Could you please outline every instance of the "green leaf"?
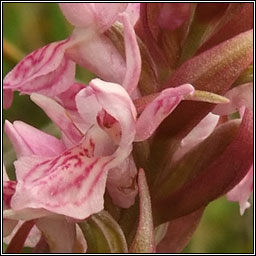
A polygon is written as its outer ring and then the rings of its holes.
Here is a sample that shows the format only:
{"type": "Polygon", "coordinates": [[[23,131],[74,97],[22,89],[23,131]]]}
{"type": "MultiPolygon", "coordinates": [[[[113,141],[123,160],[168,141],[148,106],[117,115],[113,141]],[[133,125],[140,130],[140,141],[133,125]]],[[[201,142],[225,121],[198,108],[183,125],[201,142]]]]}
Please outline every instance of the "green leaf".
{"type": "Polygon", "coordinates": [[[108,212],[103,210],[103,211],[97,214],[92,215],[89,219],[79,224],[80,227],[86,239],[88,247],[87,253],[126,253],[128,250],[126,241],[123,232],[118,224],[108,212]]]}

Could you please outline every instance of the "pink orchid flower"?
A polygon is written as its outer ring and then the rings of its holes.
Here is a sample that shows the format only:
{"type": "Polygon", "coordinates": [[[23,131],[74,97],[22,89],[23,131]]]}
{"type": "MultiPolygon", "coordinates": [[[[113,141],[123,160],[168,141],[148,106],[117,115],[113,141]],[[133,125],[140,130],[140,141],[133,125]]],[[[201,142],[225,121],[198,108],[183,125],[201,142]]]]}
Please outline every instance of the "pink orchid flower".
{"type": "Polygon", "coordinates": [[[127,4],[111,4],[111,9],[109,4],[88,3],[78,4],[66,4],[60,4],[61,8],[68,20],[76,27],[71,36],[67,39],[59,42],[55,42],[45,46],[33,52],[27,56],[5,77],[3,89],[4,95],[4,107],[7,108],[11,105],[12,99],[12,92],[16,90],[24,94],[30,94],[34,92],[46,95],[52,97],[57,96],[68,90],[71,84],[74,83],[75,71],[75,63],[80,65],[94,73],[99,77],[105,80],[121,84],[131,93],[135,90],[139,79],[141,64],[141,60],[134,30],[130,20],[128,12],[121,14],[127,6],[127,4]],[[124,32],[125,54],[126,58],[124,58],[112,42],[104,33],[118,19],[122,23],[124,32]]]}
{"type": "MultiPolygon", "coordinates": [[[[17,178],[16,190],[11,200],[11,206],[14,211],[19,211],[30,208],[37,209],[43,208],[42,216],[48,211],[66,215],[76,219],[83,219],[103,209],[103,197],[107,177],[109,170],[118,167],[130,155],[133,140],[144,140],[151,136],[160,123],[179,103],[185,95],[193,93],[193,87],[189,85],[184,85],[180,87],[167,89],[160,94],[152,103],[148,105],[136,122],[136,110],[127,92],[119,85],[105,82],[95,79],[85,88],[76,95],[76,101],[78,112],[84,121],[83,130],[79,130],[76,125],[69,117],[63,107],[53,100],[41,95],[32,95],[32,99],[45,110],[58,125],[68,140],[72,147],[65,150],[62,142],[50,136],[31,128],[30,137],[26,136],[28,127],[23,124],[15,123],[13,127],[7,122],[6,131],[18,153],[21,157],[15,163],[17,178]],[[147,120],[154,118],[151,126],[146,128],[147,120]],[[31,151],[31,145],[33,145],[33,156],[28,156],[27,152],[31,151]],[[28,150],[24,146],[24,139],[29,142],[28,150]],[[39,144],[34,141],[42,136],[39,144]],[[47,144],[52,146],[47,152],[47,144]]],[[[33,212],[25,217],[29,219],[34,218],[33,212]]],[[[113,179],[110,174],[109,184],[113,186],[113,179]]],[[[127,164],[132,165],[134,170],[134,164],[129,160],[127,164]]]]}
{"type": "MultiPolygon", "coordinates": [[[[8,219],[28,219],[40,218],[36,223],[40,230],[51,236],[52,231],[39,224],[46,218],[45,224],[56,214],[64,215],[74,219],[81,220],[103,209],[103,197],[106,185],[114,203],[122,207],[130,207],[134,202],[137,192],[137,186],[134,180],[137,174],[137,170],[130,154],[132,147],[132,142],[144,140],[151,136],[154,131],[165,117],[169,115],[184,97],[185,95],[192,94],[194,90],[191,85],[184,85],[177,88],[166,89],[154,100],[147,106],[138,119],[135,107],[126,91],[119,85],[95,79],[89,85],[78,92],[75,97],[77,111],[84,122],[82,126],[76,125],[76,121],[71,119],[67,110],[54,100],[42,95],[32,94],[31,98],[48,114],[59,127],[65,137],[64,143],[57,139],[21,122],[10,123],[6,121],[5,130],[12,142],[17,153],[18,159],[15,163],[17,179],[16,188],[10,199],[10,210],[4,213],[8,219]],[[150,127],[146,127],[148,118],[155,120],[150,127]]],[[[62,232],[74,234],[74,229],[67,224],[62,232]]],[[[56,241],[56,244],[63,243],[63,241],[56,241]]],[[[79,85],[75,85],[76,90],[79,85]]],[[[70,247],[65,250],[70,251],[70,247]]]]}
{"type": "MultiPolygon", "coordinates": [[[[243,84],[233,88],[226,93],[225,96],[230,99],[230,103],[223,106],[216,106],[213,112],[222,115],[226,115],[234,113],[239,112],[241,117],[244,115],[245,108],[253,110],[253,83],[246,83],[248,84],[243,84]]],[[[253,166],[252,166],[245,177],[230,191],[227,194],[227,199],[230,201],[235,201],[239,202],[240,208],[240,214],[243,215],[246,209],[250,207],[250,203],[248,201],[251,195],[253,188],[253,166]]]]}

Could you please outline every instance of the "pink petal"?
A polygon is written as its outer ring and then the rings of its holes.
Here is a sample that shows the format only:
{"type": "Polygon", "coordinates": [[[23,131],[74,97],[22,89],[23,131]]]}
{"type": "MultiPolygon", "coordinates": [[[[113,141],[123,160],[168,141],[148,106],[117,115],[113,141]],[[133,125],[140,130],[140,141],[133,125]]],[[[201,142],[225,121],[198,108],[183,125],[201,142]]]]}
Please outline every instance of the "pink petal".
{"type": "Polygon", "coordinates": [[[245,106],[249,109],[253,109],[253,85],[252,83],[248,83],[233,88],[226,93],[225,95],[229,100],[230,98],[230,103],[221,105],[217,105],[213,111],[213,113],[220,115],[226,115],[231,114],[237,111],[241,108],[245,106]]]}
{"type": "Polygon", "coordinates": [[[189,18],[190,14],[191,4],[189,3],[163,3],[161,6],[160,16],[159,14],[158,22],[161,28],[172,30],[174,30],[178,28],[189,18]]]}
{"type": "Polygon", "coordinates": [[[130,94],[135,90],[139,81],[141,69],[141,59],[139,47],[136,39],[136,35],[132,25],[130,22],[127,14],[122,14],[124,15],[120,15],[120,19],[124,26],[124,38],[125,42],[126,64],[126,71],[124,79],[122,84],[123,86],[128,92],[130,94]]]}
{"type": "Polygon", "coordinates": [[[136,141],[141,141],[145,140],[150,137],[164,119],[173,111],[183,98],[187,94],[191,94],[194,92],[194,88],[190,84],[186,84],[175,88],[171,88],[163,90],[158,97],[151,102],[144,110],[138,119],[136,125],[136,141]]]}
{"type": "Polygon", "coordinates": [[[57,125],[74,144],[75,144],[81,141],[82,135],[81,133],[69,116],[67,112],[62,106],[52,99],[42,95],[38,94],[32,94],[31,96],[31,100],[44,110],[46,114],[50,117],[52,121],[56,123],[57,125]]]}
{"type": "Polygon", "coordinates": [[[232,190],[227,193],[227,199],[230,201],[235,201],[239,202],[240,206],[240,214],[243,215],[246,209],[250,207],[250,203],[248,201],[251,195],[253,188],[253,165],[250,170],[240,183],[233,188],[232,190]]]}
{"type": "Polygon", "coordinates": [[[70,23],[77,27],[84,27],[82,28],[92,27],[102,32],[106,30],[114,23],[117,18],[119,12],[125,11],[127,4],[123,3],[115,3],[117,4],[111,3],[61,3],[59,5],[63,13],[70,23]]]}
{"type": "Polygon", "coordinates": [[[129,17],[129,19],[132,25],[133,25],[134,27],[137,22],[139,18],[140,14],[140,7],[141,3],[128,3],[128,5],[125,11],[125,13],[127,13],[129,17]]]}
{"type": "Polygon", "coordinates": [[[50,217],[41,218],[35,221],[35,223],[38,228],[43,234],[46,240],[50,247],[50,252],[53,253],[72,253],[76,239],[76,230],[75,223],[68,222],[63,216],[59,216],[55,215],[56,216],[50,217]]]}
{"type": "Polygon", "coordinates": [[[94,4],[92,3],[60,3],[59,6],[64,15],[69,22],[73,25],[79,27],[83,27],[96,26],[96,21],[94,4]]]}
{"type": "Polygon", "coordinates": [[[130,156],[124,160],[119,166],[110,170],[108,175],[107,186],[108,191],[112,199],[113,203],[120,207],[124,208],[128,208],[134,204],[138,191],[137,182],[136,184],[137,169],[132,156],[130,156]]]}
{"type": "Polygon", "coordinates": [[[126,67],[124,58],[113,43],[107,36],[103,34],[99,34],[94,31],[80,28],[76,28],[73,32],[71,36],[72,40],[75,43],[68,49],[67,54],[74,62],[95,74],[100,78],[110,82],[113,82],[121,84],[125,75],[126,67]]]}
{"type": "Polygon", "coordinates": [[[15,90],[28,94],[35,92],[50,96],[54,96],[63,92],[73,83],[75,72],[75,64],[64,55],[65,51],[70,43],[68,38],[67,40],[58,42],[52,43],[37,50],[33,52],[27,56],[11,71],[7,74],[3,82],[3,87],[4,91],[8,90],[9,95],[10,90],[15,91],[15,90]]]}
{"type": "MultiPolygon", "coordinates": [[[[4,181],[3,186],[3,191],[2,189],[3,195],[2,193],[3,205],[3,210],[11,208],[10,207],[10,203],[11,199],[15,192],[16,184],[16,182],[12,181],[4,181]]],[[[11,234],[11,233],[17,224],[19,222],[15,220],[10,220],[6,218],[4,218],[3,221],[3,236],[5,237],[11,234]]]]}
{"type": "Polygon", "coordinates": [[[66,110],[73,111],[77,111],[75,100],[75,97],[78,92],[84,88],[85,88],[85,85],[80,83],[75,83],[71,85],[69,89],[62,93],[57,96],[56,98],[66,110]]]}
{"type": "Polygon", "coordinates": [[[25,123],[20,121],[16,121],[12,124],[6,119],[5,126],[5,131],[12,143],[14,147],[16,153],[18,158],[19,157],[34,154],[36,155],[49,157],[58,155],[65,150],[65,145],[61,141],[56,138],[41,131],[25,123]]]}
{"type": "Polygon", "coordinates": [[[13,99],[13,94],[12,90],[6,89],[7,90],[3,90],[3,105],[4,109],[6,109],[10,107],[12,103],[13,99]]]}
{"type": "Polygon", "coordinates": [[[119,145],[126,147],[126,145],[130,145],[134,139],[135,133],[135,124],[136,110],[133,103],[128,94],[120,85],[112,83],[105,82],[99,79],[95,79],[90,82],[89,87],[80,92],[77,99],[78,106],[78,110],[86,121],[87,116],[89,116],[89,119],[92,124],[95,123],[96,119],[95,112],[99,112],[102,108],[111,116],[119,122],[121,129],[121,137],[119,145]],[[89,109],[94,111],[92,115],[87,114],[90,110],[86,110],[86,114],[84,109],[88,106],[88,103],[93,104],[89,109]],[[81,95],[85,95],[82,101],[81,95]]]}
{"type": "Polygon", "coordinates": [[[3,209],[7,209],[11,208],[10,204],[12,196],[14,195],[16,186],[16,182],[14,181],[5,181],[3,184],[3,209]]]}
{"type": "Polygon", "coordinates": [[[121,13],[126,9],[128,4],[126,3],[96,3],[94,4],[95,8],[97,17],[97,23],[100,25],[101,31],[104,31],[108,29],[117,19],[118,18],[118,14],[121,13]]]}
{"type": "Polygon", "coordinates": [[[105,191],[105,185],[108,169],[108,165],[113,158],[112,156],[99,158],[95,157],[87,157],[89,149],[81,144],[66,151],[60,155],[54,158],[23,157],[15,162],[18,183],[16,188],[16,192],[12,199],[12,208],[16,211],[26,208],[45,209],[49,211],[79,219],[83,219],[103,209],[103,195],[105,191]]]}
{"type": "Polygon", "coordinates": [[[182,158],[186,153],[197,145],[211,134],[215,128],[218,122],[220,116],[210,113],[203,119],[202,119],[200,123],[192,129],[192,130],[181,142],[181,144],[177,151],[173,154],[172,162],[175,162],[182,158]]]}

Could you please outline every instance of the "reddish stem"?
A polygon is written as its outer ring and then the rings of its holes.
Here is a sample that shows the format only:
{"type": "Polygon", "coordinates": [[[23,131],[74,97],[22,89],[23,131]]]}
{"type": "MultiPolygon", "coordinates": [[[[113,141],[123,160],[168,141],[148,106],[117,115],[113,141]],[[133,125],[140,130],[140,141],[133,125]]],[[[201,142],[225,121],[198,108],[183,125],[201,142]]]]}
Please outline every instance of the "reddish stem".
{"type": "Polygon", "coordinates": [[[24,246],[24,244],[31,230],[34,225],[34,221],[32,219],[31,221],[27,221],[22,224],[22,225],[16,233],[9,244],[5,252],[6,253],[20,253],[24,246]]]}

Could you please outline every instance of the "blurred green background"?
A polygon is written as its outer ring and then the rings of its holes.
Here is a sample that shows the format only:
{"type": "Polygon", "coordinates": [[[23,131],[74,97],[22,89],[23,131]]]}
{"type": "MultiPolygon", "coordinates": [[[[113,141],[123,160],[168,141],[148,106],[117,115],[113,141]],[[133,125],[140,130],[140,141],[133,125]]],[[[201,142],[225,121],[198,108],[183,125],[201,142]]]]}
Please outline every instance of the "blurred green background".
{"type": "MultiPolygon", "coordinates": [[[[3,52],[3,70],[4,76],[23,56],[40,47],[51,42],[65,39],[70,33],[72,29],[71,25],[66,22],[59,9],[57,4],[53,3],[3,3],[3,35],[4,39],[3,52]]],[[[240,217],[238,204],[229,202],[225,198],[221,198],[208,206],[200,224],[191,241],[183,253],[253,253],[253,207],[246,211],[244,216],[240,217]]],[[[15,120],[21,120],[54,135],[58,136],[57,130],[49,121],[45,114],[34,104],[30,101],[28,96],[20,96],[16,93],[14,98],[14,102],[11,108],[3,111],[3,118],[12,122],[15,120]]],[[[15,155],[8,139],[4,133],[3,144],[4,160],[7,170],[11,177],[14,177],[13,168],[12,164],[15,159],[15,155]]],[[[91,77],[89,73],[78,67],[77,78],[85,83],[89,81],[91,77]]]]}

